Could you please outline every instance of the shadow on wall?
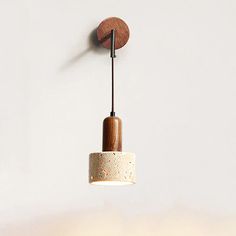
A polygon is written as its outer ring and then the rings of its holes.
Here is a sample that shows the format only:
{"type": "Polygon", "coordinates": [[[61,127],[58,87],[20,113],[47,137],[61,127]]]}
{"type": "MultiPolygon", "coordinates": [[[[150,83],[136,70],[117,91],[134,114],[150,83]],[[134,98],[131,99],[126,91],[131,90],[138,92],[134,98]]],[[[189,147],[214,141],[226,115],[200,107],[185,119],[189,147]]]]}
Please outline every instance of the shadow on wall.
{"type": "Polygon", "coordinates": [[[66,214],[45,219],[40,219],[17,226],[8,226],[0,231],[0,236],[112,236],[116,236],[120,235],[127,236],[141,236],[145,235],[152,236],[228,236],[236,236],[236,217],[226,218],[213,217],[184,210],[179,211],[173,211],[160,215],[146,215],[131,217],[124,216],[116,212],[112,212],[96,211],[66,214]]]}
{"type": "Polygon", "coordinates": [[[78,53],[68,60],[65,64],[61,66],[60,71],[63,71],[67,69],[77,63],[85,56],[90,52],[92,51],[98,54],[107,54],[108,52],[108,50],[102,47],[99,42],[97,36],[97,29],[94,29],[90,34],[88,38],[88,48],[78,53]]]}

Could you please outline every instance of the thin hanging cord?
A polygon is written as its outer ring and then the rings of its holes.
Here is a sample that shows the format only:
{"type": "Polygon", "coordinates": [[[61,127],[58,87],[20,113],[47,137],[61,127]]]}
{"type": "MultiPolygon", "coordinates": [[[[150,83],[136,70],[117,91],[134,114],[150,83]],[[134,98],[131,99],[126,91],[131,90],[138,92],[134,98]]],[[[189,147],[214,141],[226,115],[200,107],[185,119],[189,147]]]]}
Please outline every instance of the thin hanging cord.
{"type": "Polygon", "coordinates": [[[112,97],[111,112],[111,116],[115,116],[114,107],[114,58],[112,58],[112,97]]]}
{"type": "Polygon", "coordinates": [[[115,30],[111,30],[111,50],[110,54],[112,61],[111,59],[112,73],[112,100],[111,109],[110,116],[115,116],[114,105],[114,58],[116,57],[115,54],[115,30]]]}

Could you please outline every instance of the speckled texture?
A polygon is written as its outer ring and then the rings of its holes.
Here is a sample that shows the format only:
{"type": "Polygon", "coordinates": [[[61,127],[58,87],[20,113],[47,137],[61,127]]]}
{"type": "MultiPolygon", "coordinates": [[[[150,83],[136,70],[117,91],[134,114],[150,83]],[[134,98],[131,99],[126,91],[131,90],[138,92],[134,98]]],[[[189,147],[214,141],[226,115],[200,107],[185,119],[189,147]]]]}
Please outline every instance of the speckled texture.
{"type": "Polygon", "coordinates": [[[135,183],[135,154],[126,152],[99,152],[97,153],[91,153],[89,159],[89,182],[92,183],[99,181],[115,181],[131,183],[135,183]]]}

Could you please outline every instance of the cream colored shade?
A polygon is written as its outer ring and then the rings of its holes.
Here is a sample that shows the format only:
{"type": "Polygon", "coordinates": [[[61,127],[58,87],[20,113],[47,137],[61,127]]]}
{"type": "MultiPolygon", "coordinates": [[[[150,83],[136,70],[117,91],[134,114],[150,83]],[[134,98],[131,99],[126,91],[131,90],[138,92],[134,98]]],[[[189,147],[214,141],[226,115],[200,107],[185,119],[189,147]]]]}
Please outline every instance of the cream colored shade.
{"type": "Polygon", "coordinates": [[[97,185],[125,185],[134,184],[136,180],[135,171],[135,154],[126,152],[98,152],[96,153],[91,153],[89,159],[89,183],[97,185]]]}

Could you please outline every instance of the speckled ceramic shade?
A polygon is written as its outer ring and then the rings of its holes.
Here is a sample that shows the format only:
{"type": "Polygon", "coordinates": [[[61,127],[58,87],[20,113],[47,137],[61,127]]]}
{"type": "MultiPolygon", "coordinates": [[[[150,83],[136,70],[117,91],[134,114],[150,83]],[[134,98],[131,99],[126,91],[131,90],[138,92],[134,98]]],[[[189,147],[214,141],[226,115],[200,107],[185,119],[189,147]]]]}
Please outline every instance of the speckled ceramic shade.
{"type": "Polygon", "coordinates": [[[91,184],[102,185],[126,185],[135,183],[135,156],[133,153],[123,152],[98,152],[96,153],[91,153],[89,159],[89,181],[91,184]]]}

